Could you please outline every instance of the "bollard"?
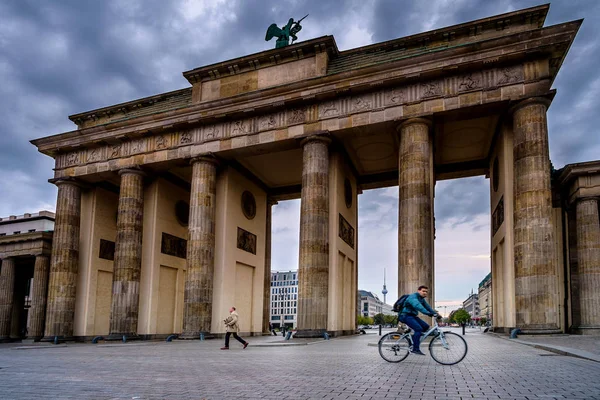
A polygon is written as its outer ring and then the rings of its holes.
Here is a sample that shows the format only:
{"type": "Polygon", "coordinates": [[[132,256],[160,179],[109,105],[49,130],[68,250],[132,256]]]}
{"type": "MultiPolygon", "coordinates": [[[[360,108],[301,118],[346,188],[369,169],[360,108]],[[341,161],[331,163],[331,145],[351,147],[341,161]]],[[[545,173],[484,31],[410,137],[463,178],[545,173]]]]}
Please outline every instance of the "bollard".
{"type": "Polygon", "coordinates": [[[382,334],[382,326],[380,323],[379,328],[379,336],[383,335],[382,334]]]}
{"type": "Polygon", "coordinates": [[[465,324],[462,324],[462,335],[465,335],[465,324]]]}
{"type": "Polygon", "coordinates": [[[104,340],[103,336],[97,336],[93,338],[92,343],[93,344],[97,344],[99,340],[104,340]]]}
{"type": "Polygon", "coordinates": [[[204,333],[200,333],[200,340],[203,341],[205,340],[204,333]]]}
{"type": "Polygon", "coordinates": [[[510,334],[510,338],[512,339],[516,339],[517,338],[517,334],[521,333],[521,332],[519,328],[516,328],[512,330],[510,334]]]}

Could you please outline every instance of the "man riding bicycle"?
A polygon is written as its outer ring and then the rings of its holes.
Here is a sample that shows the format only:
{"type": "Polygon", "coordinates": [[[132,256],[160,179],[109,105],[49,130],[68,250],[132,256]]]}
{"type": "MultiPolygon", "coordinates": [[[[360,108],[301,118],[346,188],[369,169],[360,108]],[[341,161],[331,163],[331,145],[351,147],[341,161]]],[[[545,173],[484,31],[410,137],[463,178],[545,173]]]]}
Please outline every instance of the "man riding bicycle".
{"type": "Polygon", "coordinates": [[[416,292],[408,296],[408,297],[404,303],[404,307],[399,314],[399,321],[409,326],[414,331],[413,338],[413,348],[411,352],[418,355],[425,355],[420,349],[420,339],[423,332],[429,330],[429,325],[418,317],[419,312],[429,316],[433,316],[437,315],[437,311],[431,308],[425,299],[428,294],[428,287],[424,285],[421,285],[416,292]]]}

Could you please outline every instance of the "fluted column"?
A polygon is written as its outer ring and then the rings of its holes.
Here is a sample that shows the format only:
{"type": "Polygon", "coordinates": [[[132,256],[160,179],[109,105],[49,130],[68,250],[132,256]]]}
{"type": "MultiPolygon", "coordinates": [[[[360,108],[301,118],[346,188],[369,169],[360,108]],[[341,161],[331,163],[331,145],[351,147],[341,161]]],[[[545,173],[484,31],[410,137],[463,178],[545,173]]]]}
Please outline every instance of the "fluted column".
{"type": "Polygon", "coordinates": [[[421,284],[429,287],[431,293],[433,293],[433,254],[432,213],[432,142],[430,132],[431,121],[422,118],[408,119],[399,126],[400,139],[399,154],[399,200],[398,229],[398,295],[414,293],[421,284]]]}
{"type": "Polygon", "coordinates": [[[140,275],[141,269],[143,217],[144,173],[136,169],[124,169],[119,171],[121,181],[118,208],[117,227],[115,246],[112,299],[110,323],[110,337],[115,338],[123,336],[137,336],[139,305],[140,275]]]}
{"type": "Polygon", "coordinates": [[[556,254],[552,216],[551,188],[550,175],[551,171],[549,155],[546,113],[549,101],[542,98],[532,98],[523,101],[512,110],[514,138],[513,148],[514,160],[514,256],[515,280],[516,324],[524,333],[551,332],[559,331],[558,308],[558,281],[555,262],[556,254]]]}
{"type": "Polygon", "coordinates": [[[56,336],[70,339],[73,335],[77,279],[79,259],[79,245],[81,206],[81,188],[77,182],[65,179],[57,181],[58,190],[53,239],[48,288],[48,300],[44,333],[47,340],[51,340],[56,336]]]}
{"type": "Polygon", "coordinates": [[[33,290],[31,302],[31,307],[29,313],[29,318],[28,337],[37,340],[42,338],[44,334],[44,321],[45,317],[47,293],[49,269],[50,261],[48,256],[42,255],[38,255],[35,260],[33,282],[33,290]]]}
{"type": "Polygon", "coordinates": [[[215,254],[215,230],[216,198],[217,162],[213,157],[199,157],[192,159],[192,177],[190,199],[190,212],[188,229],[187,256],[187,268],[184,292],[184,310],[183,333],[181,338],[186,339],[199,338],[200,333],[209,333],[211,329],[212,317],[214,260],[215,254]]]}
{"type": "Polygon", "coordinates": [[[263,315],[262,332],[271,335],[269,328],[270,318],[270,297],[272,288],[271,287],[271,249],[272,239],[271,235],[272,225],[272,206],[278,203],[270,199],[267,200],[266,217],[265,253],[265,260],[263,300],[263,315]]]}
{"type": "Polygon", "coordinates": [[[578,328],[583,334],[596,334],[600,333],[600,224],[598,204],[598,198],[582,198],[577,200],[576,208],[577,226],[577,249],[579,280],[579,292],[581,316],[581,324],[578,328]]]}
{"type": "Polygon", "coordinates": [[[324,136],[313,136],[303,140],[303,161],[301,201],[298,284],[298,331],[294,337],[308,337],[321,336],[327,327],[328,310],[329,258],[329,151],[328,146],[331,140],[324,136]]]}
{"type": "Polygon", "coordinates": [[[0,341],[6,341],[10,340],[12,318],[14,297],[15,273],[15,264],[13,258],[4,258],[0,268],[0,341]]]}

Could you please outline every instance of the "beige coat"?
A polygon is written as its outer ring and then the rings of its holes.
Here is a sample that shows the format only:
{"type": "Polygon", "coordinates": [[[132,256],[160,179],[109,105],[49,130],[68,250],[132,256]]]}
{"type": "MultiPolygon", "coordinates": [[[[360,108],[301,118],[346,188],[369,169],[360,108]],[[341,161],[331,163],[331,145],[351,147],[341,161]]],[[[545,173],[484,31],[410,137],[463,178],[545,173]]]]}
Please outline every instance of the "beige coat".
{"type": "Polygon", "coordinates": [[[230,316],[225,319],[224,322],[226,326],[226,332],[232,332],[239,333],[240,329],[239,328],[238,321],[239,317],[236,311],[233,311],[230,315],[230,316]]]}

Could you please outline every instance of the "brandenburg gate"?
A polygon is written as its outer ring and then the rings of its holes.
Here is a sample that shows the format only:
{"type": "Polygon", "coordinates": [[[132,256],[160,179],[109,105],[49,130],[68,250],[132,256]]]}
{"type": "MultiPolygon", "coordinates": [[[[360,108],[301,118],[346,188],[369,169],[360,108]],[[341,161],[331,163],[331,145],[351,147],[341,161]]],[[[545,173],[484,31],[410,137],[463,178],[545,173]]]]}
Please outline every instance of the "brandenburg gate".
{"type": "Polygon", "coordinates": [[[268,330],[271,262],[271,206],[280,200],[301,198],[297,337],[349,334],[355,332],[357,280],[357,196],[365,189],[399,186],[398,251],[398,292],[414,292],[420,283],[434,288],[434,191],[437,180],[483,175],[490,177],[492,262],[495,330],[519,328],[526,333],[547,333],[600,327],[598,252],[591,251],[575,272],[562,252],[570,228],[579,240],[578,224],[566,229],[569,212],[592,228],[575,244],[598,246],[598,176],[585,163],[563,173],[561,181],[568,195],[553,202],[553,178],[549,156],[547,113],[556,92],[551,87],[582,20],[544,27],[548,4],[341,52],[332,36],[321,37],[183,72],[190,87],[70,116],[78,129],[31,141],[39,151],[55,159],[54,177],[50,181],[58,186],[55,229],[51,254],[44,338],[84,339],[96,336],[156,338],[175,333],[187,339],[224,332],[223,318],[232,304],[240,311],[242,333],[257,336],[268,330]],[[584,178],[594,182],[582,205],[576,205],[578,183],[584,178]],[[569,274],[578,276],[577,307],[573,306],[569,274]],[[573,326],[575,308],[580,327],[573,326]]]}

